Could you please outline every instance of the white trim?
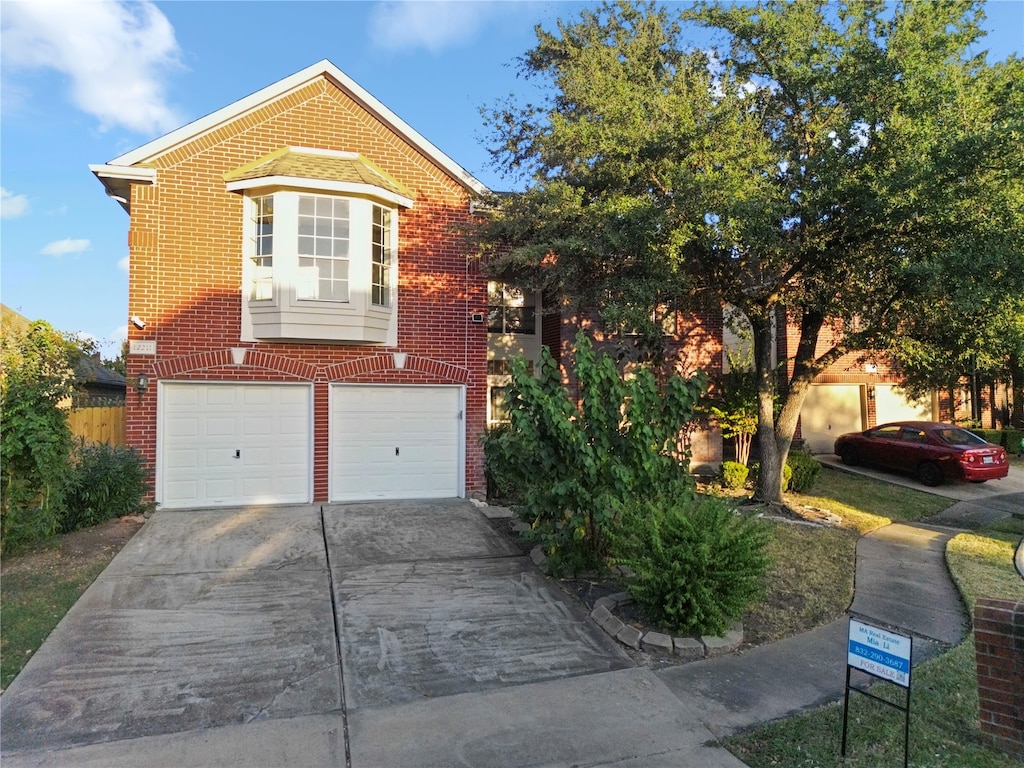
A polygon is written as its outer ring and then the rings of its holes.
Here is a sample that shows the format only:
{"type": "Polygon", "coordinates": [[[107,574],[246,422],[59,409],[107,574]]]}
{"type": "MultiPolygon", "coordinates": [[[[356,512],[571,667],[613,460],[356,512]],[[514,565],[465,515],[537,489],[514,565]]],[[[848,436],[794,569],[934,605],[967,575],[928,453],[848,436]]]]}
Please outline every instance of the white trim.
{"type": "Polygon", "coordinates": [[[89,164],[89,169],[100,178],[113,179],[121,179],[143,183],[154,183],[156,179],[156,169],[120,165],[112,164],[89,164]]]}
{"type": "Polygon", "coordinates": [[[355,101],[434,162],[468,190],[481,195],[489,193],[489,189],[412,128],[328,60],[324,59],[319,62],[212,113],[194,121],[110,161],[108,165],[132,166],[149,161],[266,105],[305,86],[320,77],[326,76],[332,80],[355,101]]]}
{"type": "Polygon", "coordinates": [[[268,176],[225,183],[227,191],[236,192],[267,187],[285,187],[305,190],[329,192],[349,195],[373,197],[409,209],[415,205],[413,200],[375,185],[361,183],[336,181],[286,176],[268,176]]]}

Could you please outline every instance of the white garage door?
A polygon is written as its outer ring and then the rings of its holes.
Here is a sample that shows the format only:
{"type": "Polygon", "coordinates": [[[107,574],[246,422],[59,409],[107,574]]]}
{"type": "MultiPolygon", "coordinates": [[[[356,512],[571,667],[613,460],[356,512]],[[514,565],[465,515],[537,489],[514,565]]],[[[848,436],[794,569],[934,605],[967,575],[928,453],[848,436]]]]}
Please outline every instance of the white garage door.
{"type": "Polygon", "coordinates": [[[888,422],[908,420],[917,420],[932,421],[933,417],[931,398],[927,397],[917,400],[911,400],[905,391],[894,385],[875,385],[876,424],[883,424],[888,422]]]}
{"type": "Polygon", "coordinates": [[[305,385],[180,383],[159,383],[158,454],[157,474],[158,502],[169,508],[236,505],[255,503],[305,503],[311,500],[311,388],[305,385]]]}
{"type": "Polygon", "coordinates": [[[330,435],[330,497],[332,501],[376,499],[441,498],[461,496],[463,488],[462,456],[463,446],[463,390],[459,386],[334,385],[331,390],[330,435]]]}
{"type": "Polygon", "coordinates": [[[816,384],[810,386],[801,411],[801,432],[806,446],[811,452],[816,454],[833,452],[835,438],[844,433],[859,431],[865,429],[862,412],[861,385],[855,384],[816,384]]]}

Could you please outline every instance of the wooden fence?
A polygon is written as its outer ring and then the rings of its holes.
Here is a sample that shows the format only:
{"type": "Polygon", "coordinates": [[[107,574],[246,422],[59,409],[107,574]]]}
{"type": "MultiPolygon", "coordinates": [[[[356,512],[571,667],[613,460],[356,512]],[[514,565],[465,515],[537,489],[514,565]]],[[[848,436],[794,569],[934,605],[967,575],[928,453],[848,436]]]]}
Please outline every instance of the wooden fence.
{"type": "Polygon", "coordinates": [[[125,417],[125,406],[88,407],[73,410],[68,413],[68,423],[74,436],[84,438],[87,442],[106,443],[115,446],[126,446],[125,417]]]}

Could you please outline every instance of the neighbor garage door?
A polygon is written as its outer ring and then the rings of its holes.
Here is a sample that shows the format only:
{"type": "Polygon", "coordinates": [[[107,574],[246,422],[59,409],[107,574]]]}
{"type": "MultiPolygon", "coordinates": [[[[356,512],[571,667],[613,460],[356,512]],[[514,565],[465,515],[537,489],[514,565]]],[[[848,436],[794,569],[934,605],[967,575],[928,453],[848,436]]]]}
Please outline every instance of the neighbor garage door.
{"type": "Polygon", "coordinates": [[[861,384],[816,384],[810,386],[801,411],[801,433],[806,447],[815,454],[832,452],[835,438],[846,432],[862,431],[865,427],[862,411],[861,384]]]}
{"type": "Polygon", "coordinates": [[[882,424],[895,421],[916,420],[932,421],[933,417],[931,398],[927,397],[917,400],[911,400],[905,391],[894,385],[884,385],[880,384],[875,386],[875,392],[876,424],[882,424]]]}
{"type": "Polygon", "coordinates": [[[334,385],[331,391],[330,426],[330,497],[332,501],[417,498],[442,498],[462,496],[463,392],[462,387],[448,386],[334,385]]]}
{"type": "Polygon", "coordinates": [[[255,384],[224,384],[171,382],[159,384],[158,500],[163,506],[173,508],[236,505],[255,503],[305,503],[311,500],[311,388],[307,385],[255,384]]]}

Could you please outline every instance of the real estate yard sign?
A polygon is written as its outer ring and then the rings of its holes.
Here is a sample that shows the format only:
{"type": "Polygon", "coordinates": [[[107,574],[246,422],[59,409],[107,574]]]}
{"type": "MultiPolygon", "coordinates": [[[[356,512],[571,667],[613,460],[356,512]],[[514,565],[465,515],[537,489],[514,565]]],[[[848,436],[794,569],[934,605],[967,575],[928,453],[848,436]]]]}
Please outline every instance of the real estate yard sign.
{"type": "Polygon", "coordinates": [[[908,765],[912,637],[900,634],[851,618],[849,624],[846,682],[841,752],[845,758],[846,752],[849,698],[849,692],[853,690],[904,712],[905,716],[904,743],[904,768],[908,765]],[[852,669],[860,670],[870,675],[906,688],[905,707],[874,695],[869,691],[849,685],[852,669]]]}

